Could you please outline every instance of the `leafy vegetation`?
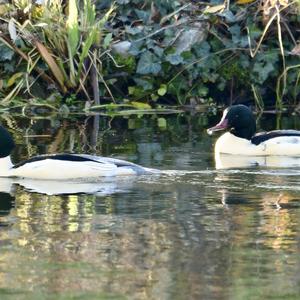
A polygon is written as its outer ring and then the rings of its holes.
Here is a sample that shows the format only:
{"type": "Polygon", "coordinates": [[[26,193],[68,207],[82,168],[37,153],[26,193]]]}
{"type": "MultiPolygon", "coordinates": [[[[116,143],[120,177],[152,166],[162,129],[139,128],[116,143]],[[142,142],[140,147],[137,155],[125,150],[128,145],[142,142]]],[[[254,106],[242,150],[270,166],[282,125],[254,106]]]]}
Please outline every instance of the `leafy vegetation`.
{"type": "Polygon", "coordinates": [[[0,5],[0,15],[2,20],[1,29],[0,58],[2,78],[0,88],[3,98],[1,105],[11,105],[16,103],[15,95],[46,99],[30,101],[61,107],[61,95],[67,107],[79,107],[112,103],[130,105],[140,109],[173,105],[190,105],[194,107],[205,104],[254,101],[259,109],[263,109],[265,105],[276,105],[277,109],[282,109],[284,104],[297,105],[300,91],[299,80],[299,65],[300,46],[296,43],[300,36],[297,30],[300,21],[298,1],[279,0],[255,1],[251,0],[223,1],[214,0],[203,2],[178,0],[168,1],[116,0],[115,5],[111,0],[97,1],[93,7],[91,0],[76,1],[70,0],[66,7],[58,0],[49,1],[40,7],[29,0],[15,0],[10,4],[0,5]]]}
{"type": "MultiPolygon", "coordinates": [[[[101,57],[105,54],[102,38],[104,27],[113,10],[113,6],[100,18],[96,18],[96,11],[90,0],[85,0],[79,3],[75,0],[69,0],[68,9],[63,7],[59,0],[48,1],[42,6],[38,6],[29,1],[19,0],[9,6],[6,15],[10,14],[10,18],[3,19],[7,28],[7,34],[1,34],[1,49],[4,54],[2,58],[4,62],[13,59],[18,72],[13,69],[9,70],[7,80],[3,82],[3,91],[10,87],[14,87],[3,100],[1,104],[5,104],[26,87],[25,91],[30,95],[33,91],[31,87],[39,77],[43,79],[41,86],[47,84],[50,89],[54,88],[64,96],[72,94],[80,96],[84,94],[89,101],[92,94],[96,103],[99,103],[98,83],[101,79],[101,57]],[[15,18],[11,16],[17,8],[15,18]],[[18,14],[21,10],[21,15],[18,14]]],[[[4,64],[4,68],[8,66],[4,64]]]]}

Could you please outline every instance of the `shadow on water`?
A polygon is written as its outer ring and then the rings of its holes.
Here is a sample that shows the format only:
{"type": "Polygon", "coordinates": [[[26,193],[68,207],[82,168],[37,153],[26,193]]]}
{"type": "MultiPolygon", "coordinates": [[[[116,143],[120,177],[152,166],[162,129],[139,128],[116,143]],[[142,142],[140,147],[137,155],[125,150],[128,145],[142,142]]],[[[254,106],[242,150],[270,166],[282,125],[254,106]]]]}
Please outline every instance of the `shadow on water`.
{"type": "Polygon", "coordinates": [[[206,116],[166,116],[167,128],[160,128],[156,119],[152,116],[148,118],[114,120],[101,118],[97,139],[89,140],[92,128],[87,120],[74,119],[69,122],[58,119],[29,120],[20,118],[10,119],[11,129],[17,143],[14,160],[20,160],[36,154],[71,151],[109,155],[164,170],[161,175],[124,178],[113,180],[108,178],[95,182],[55,182],[8,179],[0,179],[0,241],[1,245],[0,276],[0,298],[41,299],[46,293],[50,298],[123,299],[252,299],[284,298],[297,299],[300,294],[299,276],[300,270],[299,246],[300,236],[300,184],[298,168],[267,168],[263,166],[216,170],[212,152],[213,140],[205,135],[206,116]]]}

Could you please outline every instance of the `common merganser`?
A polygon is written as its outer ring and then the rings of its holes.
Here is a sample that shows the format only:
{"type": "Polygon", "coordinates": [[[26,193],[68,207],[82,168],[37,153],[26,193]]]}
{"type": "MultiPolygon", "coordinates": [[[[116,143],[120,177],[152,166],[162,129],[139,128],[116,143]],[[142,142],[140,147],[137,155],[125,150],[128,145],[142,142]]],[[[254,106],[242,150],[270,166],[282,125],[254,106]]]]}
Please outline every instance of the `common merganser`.
{"type": "Polygon", "coordinates": [[[273,155],[280,156],[300,156],[300,131],[294,130],[277,130],[268,132],[264,132],[255,134],[256,130],[256,124],[255,119],[250,109],[244,105],[233,105],[224,110],[223,115],[219,123],[215,126],[207,130],[208,134],[211,134],[216,131],[228,129],[228,132],[219,137],[215,145],[215,154],[231,154],[245,156],[269,156],[273,155]]]}
{"type": "Polygon", "coordinates": [[[0,177],[12,177],[38,179],[49,180],[66,180],[84,178],[91,178],[107,176],[121,176],[132,175],[149,174],[160,172],[157,170],[146,168],[136,164],[122,160],[111,158],[82,154],[62,154],[40,155],[24,161],[15,165],[12,163],[10,155],[15,146],[13,139],[9,132],[2,126],[0,124],[0,177]]]}

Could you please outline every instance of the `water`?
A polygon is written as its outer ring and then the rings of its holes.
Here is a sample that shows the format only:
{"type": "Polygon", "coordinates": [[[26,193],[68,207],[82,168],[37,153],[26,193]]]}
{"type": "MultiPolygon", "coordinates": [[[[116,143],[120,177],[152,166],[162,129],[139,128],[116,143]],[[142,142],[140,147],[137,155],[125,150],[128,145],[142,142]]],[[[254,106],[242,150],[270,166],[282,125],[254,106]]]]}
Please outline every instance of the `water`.
{"type": "MultiPolygon", "coordinates": [[[[98,136],[93,124],[93,119],[75,118],[68,121],[58,117],[29,119],[24,117],[2,116],[2,123],[11,130],[17,143],[13,158],[17,161],[36,154],[70,151],[94,153],[126,159],[147,166],[166,170],[162,175],[144,176],[114,180],[105,179],[95,182],[68,183],[0,180],[0,299],[245,299],[299,299],[300,295],[300,189],[299,168],[277,168],[257,167],[216,170],[212,153],[213,139],[205,134],[206,123],[213,123],[215,118],[207,120],[205,116],[186,116],[166,116],[168,128],[159,128],[156,117],[121,119],[101,118],[98,136]]],[[[265,128],[275,126],[277,120],[267,117],[261,121],[265,128]]],[[[282,118],[289,128],[299,128],[295,118],[282,118]]]]}

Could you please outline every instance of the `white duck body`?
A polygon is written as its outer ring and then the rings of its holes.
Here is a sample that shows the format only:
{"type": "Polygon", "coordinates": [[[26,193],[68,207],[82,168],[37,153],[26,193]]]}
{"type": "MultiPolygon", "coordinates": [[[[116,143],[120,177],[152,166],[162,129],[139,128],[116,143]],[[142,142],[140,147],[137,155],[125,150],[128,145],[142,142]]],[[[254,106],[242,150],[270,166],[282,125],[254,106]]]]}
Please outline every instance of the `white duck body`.
{"type": "Polygon", "coordinates": [[[86,180],[99,177],[108,176],[121,176],[147,174],[159,173],[159,171],[153,169],[145,168],[136,164],[117,159],[81,154],[58,154],[37,156],[13,166],[10,156],[15,146],[13,139],[9,132],[2,126],[0,124],[0,177],[15,178],[24,178],[46,180],[61,180],[84,179],[86,180]]]}
{"type": "Polygon", "coordinates": [[[225,110],[219,123],[208,130],[209,135],[216,131],[223,130],[229,130],[217,140],[215,146],[215,154],[229,154],[239,156],[286,156],[295,157],[300,156],[300,131],[294,130],[277,130],[266,132],[256,133],[256,124],[255,119],[250,109],[243,105],[234,105],[225,110]]]}
{"type": "Polygon", "coordinates": [[[85,178],[86,179],[107,176],[123,176],[145,174],[156,172],[159,171],[146,168],[140,166],[126,161],[110,158],[101,157],[89,155],[71,154],[63,154],[59,155],[39,156],[15,166],[13,165],[9,156],[0,159],[0,177],[13,177],[48,180],[65,180],[85,178]]]}
{"type": "Polygon", "coordinates": [[[216,169],[230,169],[258,167],[284,168],[300,168],[300,156],[278,156],[274,155],[266,156],[257,156],[235,155],[229,154],[219,153],[215,153],[215,163],[216,169]]]}
{"type": "Polygon", "coordinates": [[[236,155],[247,156],[272,156],[270,155],[279,156],[300,156],[300,136],[282,136],[274,137],[262,142],[257,145],[253,144],[250,140],[243,138],[238,137],[233,134],[229,132],[225,132],[217,141],[215,145],[215,153],[220,153],[236,155]]]}

